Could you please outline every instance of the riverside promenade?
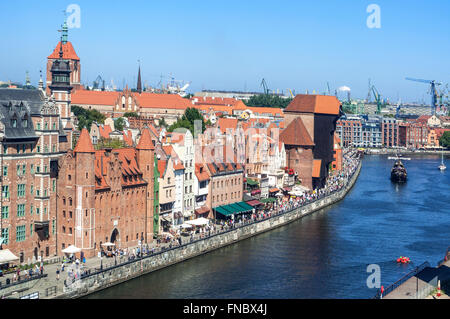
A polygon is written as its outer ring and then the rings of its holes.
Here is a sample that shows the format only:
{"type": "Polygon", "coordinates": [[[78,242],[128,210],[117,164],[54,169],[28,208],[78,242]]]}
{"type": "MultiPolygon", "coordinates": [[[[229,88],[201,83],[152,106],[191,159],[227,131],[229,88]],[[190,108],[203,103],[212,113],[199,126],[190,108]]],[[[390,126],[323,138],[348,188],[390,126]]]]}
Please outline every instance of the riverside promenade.
{"type": "Polygon", "coordinates": [[[185,237],[178,245],[168,244],[163,244],[157,247],[153,244],[149,246],[149,251],[132,260],[125,257],[110,258],[106,259],[94,258],[88,259],[85,264],[67,267],[65,271],[61,273],[57,279],[56,271],[60,264],[47,265],[44,270],[45,277],[11,287],[0,289],[0,297],[17,299],[22,298],[38,298],[42,299],[57,298],[77,298],[112,286],[186,260],[226,246],[287,224],[335,203],[343,199],[353,186],[358,178],[361,168],[361,163],[358,158],[357,163],[353,165],[351,172],[344,177],[344,183],[338,188],[334,187],[331,191],[322,192],[305,202],[295,204],[276,211],[268,215],[261,216],[253,220],[248,220],[221,228],[216,227],[210,232],[197,235],[191,239],[185,237]],[[76,280],[68,280],[67,272],[70,268],[72,273],[77,273],[76,280]]]}

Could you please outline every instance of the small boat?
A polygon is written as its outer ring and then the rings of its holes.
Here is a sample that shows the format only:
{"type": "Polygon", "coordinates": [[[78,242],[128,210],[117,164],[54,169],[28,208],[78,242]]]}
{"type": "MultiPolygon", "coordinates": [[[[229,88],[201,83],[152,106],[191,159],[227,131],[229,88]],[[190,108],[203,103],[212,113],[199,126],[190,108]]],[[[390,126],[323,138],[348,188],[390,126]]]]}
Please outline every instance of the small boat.
{"type": "Polygon", "coordinates": [[[397,259],[397,263],[400,263],[405,264],[410,263],[410,259],[411,258],[402,256],[397,259]]]}
{"type": "Polygon", "coordinates": [[[394,165],[391,170],[391,180],[395,182],[406,182],[407,178],[407,172],[405,167],[400,159],[397,159],[394,164],[394,165]]]}
{"type": "Polygon", "coordinates": [[[440,163],[439,168],[442,172],[443,171],[447,168],[446,167],[443,161],[443,153],[441,153],[441,165],[440,163]]]}

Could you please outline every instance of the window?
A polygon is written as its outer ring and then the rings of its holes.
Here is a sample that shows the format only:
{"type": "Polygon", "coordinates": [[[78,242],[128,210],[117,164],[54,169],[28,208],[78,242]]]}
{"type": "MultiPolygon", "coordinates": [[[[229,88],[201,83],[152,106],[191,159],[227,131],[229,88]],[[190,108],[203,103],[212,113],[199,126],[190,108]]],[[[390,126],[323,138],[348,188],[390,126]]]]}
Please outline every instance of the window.
{"type": "Polygon", "coordinates": [[[55,178],[52,182],[52,191],[55,192],[56,190],[56,182],[55,178]]]}
{"type": "Polygon", "coordinates": [[[25,153],[26,153],[26,144],[23,144],[22,147],[22,152],[25,153]]]}
{"type": "Polygon", "coordinates": [[[37,152],[40,153],[40,146],[37,146],[37,152]]]}
{"type": "Polygon", "coordinates": [[[66,230],[65,226],[62,226],[62,232],[65,233],[66,231],[66,230]]]}
{"type": "Polygon", "coordinates": [[[40,213],[40,208],[37,207],[36,210],[36,214],[39,215],[40,213]]]}
{"type": "Polygon", "coordinates": [[[3,150],[4,150],[4,154],[7,154],[8,146],[4,145],[3,150]]]}
{"type": "Polygon", "coordinates": [[[9,193],[9,186],[7,185],[6,185],[2,186],[2,188],[3,198],[8,199],[10,194],[9,193]]]}
{"type": "Polygon", "coordinates": [[[53,130],[56,130],[56,122],[54,122],[53,125],[53,130]]]}
{"type": "Polygon", "coordinates": [[[25,215],[25,204],[18,204],[17,207],[17,216],[20,217],[24,217],[25,215]]]}
{"type": "Polygon", "coordinates": [[[44,130],[48,130],[48,124],[49,123],[45,122],[45,126],[44,130]]]}
{"type": "Polygon", "coordinates": [[[30,215],[33,215],[33,205],[31,205],[30,208],[30,215]]]}
{"type": "Polygon", "coordinates": [[[34,187],[32,184],[30,187],[30,192],[32,196],[34,192],[34,187]]]}
{"type": "Polygon", "coordinates": [[[41,130],[41,126],[39,122],[37,124],[37,130],[41,130]]]}
{"type": "Polygon", "coordinates": [[[2,228],[1,231],[1,237],[2,237],[4,241],[3,242],[4,244],[8,244],[9,242],[9,228],[2,228]]]}
{"type": "Polygon", "coordinates": [[[32,236],[33,232],[33,223],[31,223],[30,226],[30,238],[32,236]]]}
{"type": "Polygon", "coordinates": [[[69,211],[69,218],[72,218],[72,211],[69,211]]]}
{"type": "Polygon", "coordinates": [[[25,226],[26,225],[16,226],[16,241],[19,242],[25,241],[26,237],[26,233],[25,226]]]}
{"type": "Polygon", "coordinates": [[[36,166],[36,173],[40,173],[40,166],[36,166]]]}
{"type": "Polygon", "coordinates": [[[5,178],[8,174],[8,166],[4,166],[3,169],[3,175],[5,178]]]}
{"type": "Polygon", "coordinates": [[[2,219],[5,219],[9,218],[9,206],[2,206],[2,208],[1,215],[2,219]]]}
{"type": "Polygon", "coordinates": [[[22,175],[26,175],[26,165],[25,163],[22,167],[22,175]]]}
{"type": "Polygon", "coordinates": [[[11,126],[14,128],[18,127],[17,126],[17,119],[12,119],[11,122],[11,126]]]}
{"type": "Polygon", "coordinates": [[[25,197],[25,184],[18,184],[17,187],[17,195],[19,198],[24,197],[25,197]]]}
{"type": "Polygon", "coordinates": [[[52,221],[52,234],[54,235],[56,232],[56,221],[54,218],[52,221]]]}

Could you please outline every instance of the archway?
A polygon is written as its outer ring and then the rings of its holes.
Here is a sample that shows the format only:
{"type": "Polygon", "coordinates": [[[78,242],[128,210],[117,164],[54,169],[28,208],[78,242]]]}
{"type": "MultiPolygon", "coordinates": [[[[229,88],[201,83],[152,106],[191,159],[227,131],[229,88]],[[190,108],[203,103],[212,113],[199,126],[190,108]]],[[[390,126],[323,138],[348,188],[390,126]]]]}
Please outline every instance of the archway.
{"type": "Polygon", "coordinates": [[[111,235],[110,240],[111,243],[115,243],[118,238],[119,233],[117,229],[115,227],[114,230],[113,230],[111,235]]]}

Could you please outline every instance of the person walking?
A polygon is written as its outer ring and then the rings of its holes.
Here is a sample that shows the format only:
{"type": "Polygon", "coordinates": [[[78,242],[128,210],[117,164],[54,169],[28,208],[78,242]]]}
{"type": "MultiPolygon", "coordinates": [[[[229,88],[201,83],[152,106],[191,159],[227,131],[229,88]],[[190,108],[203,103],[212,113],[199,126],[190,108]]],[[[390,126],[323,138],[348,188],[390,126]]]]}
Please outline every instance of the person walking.
{"type": "Polygon", "coordinates": [[[56,272],[56,278],[59,282],[59,278],[60,272],[59,267],[57,267],[56,272]]]}

